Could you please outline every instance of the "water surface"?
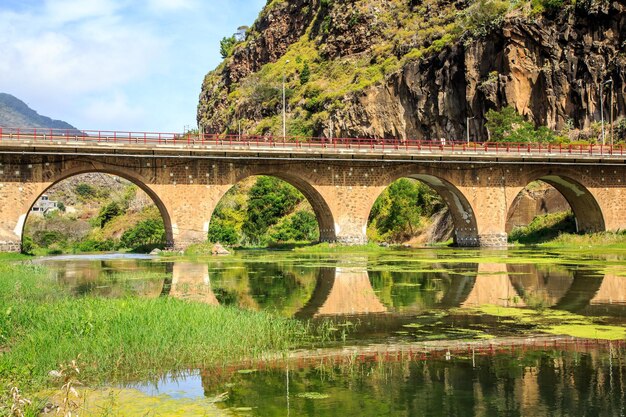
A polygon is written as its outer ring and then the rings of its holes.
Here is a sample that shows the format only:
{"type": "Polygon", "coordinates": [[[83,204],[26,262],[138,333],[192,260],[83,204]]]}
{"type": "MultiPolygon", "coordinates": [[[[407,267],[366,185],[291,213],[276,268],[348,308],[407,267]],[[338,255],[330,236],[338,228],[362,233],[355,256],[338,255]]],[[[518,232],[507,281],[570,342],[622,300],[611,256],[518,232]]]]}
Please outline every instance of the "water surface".
{"type": "MultiPolygon", "coordinates": [[[[626,320],[626,265],[623,252],[595,253],[591,251],[423,249],[356,254],[308,254],[293,252],[254,251],[196,261],[143,257],[59,257],[40,260],[54,270],[54,279],[75,296],[122,297],[173,297],[214,306],[232,306],[253,310],[264,310],[326,326],[334,336],[329,348],[364,348],[371,345],[401,346],[416,343],[496,342],[505,338],[532,338],[546,333],[624,339],[626,320]]],[[[624,415],[624,347],[616,344],[567,349],[560,346],[473,356],[454,351],[447,357],[411,358],[398,362],[379,357],[375,360],[334,363],[286,364],[278,369],[196,370],[179,378],[166,377],[159,383],[133,384],[144,394],[188,401],[208,401],[230,415],[299,415],[310,416],[343,415],[624,415]]]]}

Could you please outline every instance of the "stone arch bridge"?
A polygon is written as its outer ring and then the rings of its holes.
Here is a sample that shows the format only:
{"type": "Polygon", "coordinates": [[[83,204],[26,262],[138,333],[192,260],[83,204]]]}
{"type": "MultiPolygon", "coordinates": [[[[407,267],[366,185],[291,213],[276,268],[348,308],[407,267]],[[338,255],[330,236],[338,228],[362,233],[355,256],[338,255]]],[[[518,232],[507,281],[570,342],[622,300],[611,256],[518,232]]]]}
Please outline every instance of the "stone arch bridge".
{"type": "Polygon", "coordinates": [[[268,175],[277,177],[293,185],[303,193],[314,209],[320,227],[320,240],[353,244],[366,242],[366,227],[371,208],[381,192],[395,180],[404,177],[419,179],[439,193],[450,209],[454,223],[456,244],[460,246],[506,246],[506,220],[516,195],[533,180],[542,180],[555,187],[567,199],[575,215],[579,231],[615,231],[626,227],[625,193],[626,173],[626,157],[622,149],[598,146],[543,147],[472,144],[346,140],[296,142],[235,138],[164,136],[153,134],[86,133],[82,136],[59,134],[0,129],[0,250],[17,251],[20,247],[24,223],[31,207],[49,187],[62,180],[81,173],[99,172],[117,175],[135,183],[151,197],[164,219],[168,245],[178,248],[205,241],[212,213],[220,200],[231,187],[249,176],[268,175]]]}

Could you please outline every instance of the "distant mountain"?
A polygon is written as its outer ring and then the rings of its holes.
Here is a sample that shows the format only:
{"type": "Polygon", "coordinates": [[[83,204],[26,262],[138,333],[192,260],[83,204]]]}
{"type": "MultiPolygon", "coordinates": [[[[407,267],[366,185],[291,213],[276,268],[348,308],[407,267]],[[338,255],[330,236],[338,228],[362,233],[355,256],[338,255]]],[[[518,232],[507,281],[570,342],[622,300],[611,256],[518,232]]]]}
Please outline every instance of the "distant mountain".
{"type": "Polygon", "coordinates": [[[76,128],[66,122],[58,120],[54,120],[48,117],[40,115],[25,103],[12,95],[4,93],[0,93],[0,127],[22,127],[41,128],[68,129],[72,132],[79,132],[76,128]]]}

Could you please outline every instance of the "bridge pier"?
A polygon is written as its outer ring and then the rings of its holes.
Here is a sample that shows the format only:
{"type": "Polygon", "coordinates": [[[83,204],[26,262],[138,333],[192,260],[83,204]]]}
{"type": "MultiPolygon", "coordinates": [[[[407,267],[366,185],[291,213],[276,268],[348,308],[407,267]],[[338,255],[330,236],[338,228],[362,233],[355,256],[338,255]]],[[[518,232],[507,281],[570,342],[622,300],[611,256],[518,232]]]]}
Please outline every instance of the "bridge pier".
{"type": "Polygon", "coordinates": [[[188,179],[185,183],[155,184],[151,187],[159,197],[164,208],[163,212],[169,214],[169,224],[165,221],[166,230],[171,229],[171,234],[167,238],[167,246],[177,250],[184,250],[191,245],[205,243],[207,239],[211,215],[219,201],[229,188],[231,184],[217,184],[208,186],[204,184],[193,184],[188,179]]]}
{"type": "MultiPolygon", "coordinates": [[[[27,174],[19,170],[13,170],[12,175],[7,182],[0,182],[0,251],[5,252],[20,252],[22,248],[22,234],[28,214],[32,205],[39,196],[50,186],[50,182],[26,182],[21,179],[27,174]]],[[[35,171],[31,167],[30,172],[35,171]]],[[[2,170],[1,163],[0,170],[2,170]]]]}

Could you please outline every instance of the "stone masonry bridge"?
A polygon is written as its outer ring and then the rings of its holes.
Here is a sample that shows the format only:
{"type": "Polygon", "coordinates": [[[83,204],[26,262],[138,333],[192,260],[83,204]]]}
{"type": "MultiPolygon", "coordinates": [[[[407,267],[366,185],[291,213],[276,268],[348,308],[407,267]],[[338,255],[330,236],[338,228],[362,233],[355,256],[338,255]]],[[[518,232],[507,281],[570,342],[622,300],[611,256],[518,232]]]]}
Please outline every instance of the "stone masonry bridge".
{"type": "Polygon", "coordinates": [[[152,198],[164,220],[168,245],[178,248],[205,241],[212,213],[220,200],[231,187],[249,176],[260,175],[275,176],[293,185],[303,193],[314,209],[320,229],[320,240],[354,244],[365,242],[368,217],[375,201],[382,191],[394,181],[404,177],[420,180],[438,192],[449,207],[454,223],[456,244],[460,246],[506,246],[506,220],[515,197],[532,181],[541,180],[555,187],[569,203],[576,217],[578,230],[586,232],[613,231],[626,228],[625,192],[626,174],[626,154],[621,147],[579,145],[567,146],[480,144],[346,139],[298,141],[255,138],[108,132],[83,132],[79,135],[48,130],[0,129],[0,250],[17,251],[20,247],[24,223],[31,207],[46,190],[59,181],[78,174],[96,172],[118,175],[136,184],[152,198]]]}

